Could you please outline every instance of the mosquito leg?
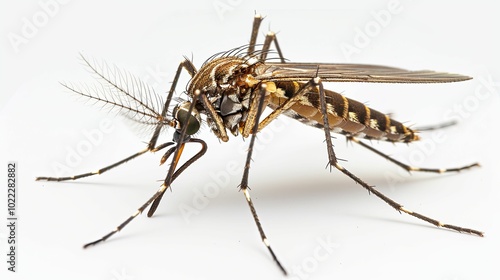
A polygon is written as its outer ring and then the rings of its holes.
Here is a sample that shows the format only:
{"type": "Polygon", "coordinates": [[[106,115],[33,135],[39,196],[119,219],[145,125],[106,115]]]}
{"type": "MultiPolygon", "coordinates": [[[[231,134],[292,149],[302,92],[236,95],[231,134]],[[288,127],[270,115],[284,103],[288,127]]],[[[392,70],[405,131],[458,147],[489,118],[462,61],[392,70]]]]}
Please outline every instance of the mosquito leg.
{"type": "MultiPolygon", "coordinates": [[[[189,73],[192,78],[197,71],[195,67],[192,62],[186,59],[180,63],[177,69],[174,79],[170,88],[169,93],[165,102],[161,115],[162,118],[165,118],[167,114],[173,94],[174,94],[177,83],[180,77],[180,75],[183,69],[189,73]]],[[[163,123],[159,123],[156,128],[150,141],[147,147],[152,150],[155,148],[157,140],[160,134],[162,128],[164,124],[163,123]]]]}
{"type": "MultiPolygon", "coordinates": [[[[266,35],[265,41],[262,48],[260,52],[260,60],[263,61],[265,60],[270,49],[271,43],[273,42],[279,55],[281,62],[285,64],[285,60],[280,47],[277,40],[275,33],[270,31],[266,35]]],[[[259,29],[261,23],[264,18],[260,14],[256,14],[254,17],[250,41],[248,48],[248,52],[247,52],[249,56],[257,56],[258,51],[255,51],[256,43],[259,29]]]]}
{"type": "MultiPolygon", "coordinates": [[[[179,132],[178,142],[175,148],[175,152],[166,177],[164,181],[164,185],[169,186],[174,181],[177,176],[181,173],[191,164],[202,156],[206,151],[207,146],[205,142],[201,140],[193,141],[194,140],[188,137],[186,140],[186,135],[187,125],[184,125],[180,131],[176,131],[176,133],[179,132]],[[176,168],[185,145],[185,144],[189,142],[197,142],[202,144],[202,148],[199,153],[195,155],[177,170],[178,172],[173,173],[176,168]]],[[[156,210],[163,196],[163,192],[167,189],[164,189],[161,194],[160,194],[155,198],[152,206],[148,212],[148,217],[152,216],[156,210]]],[[[192,112],[200,95],[200,91],[197,89],[194,93],[193,100],[191,104],[188,109],[187,116],[191,115],[192,112]]]]}
{"type": "MultiPolygon", "coordinates": [[[[180,136],[178,144],[177,142],[176,150],[173,157],[168,173],[163,183],[155,194],[149,199],[135,212],[127,219],[112,231],[105,235],[101,238],[95,241],[86,244],[82,247],[86,248],[90,246],[95,245],[106,240],[121,230],[136,217],[141,213],[152,203],[162,196],[164,192],[168,189],[176,177],[176,172],[179,175],[192,163],[198,159],[203,155],[206,150],[206,145],[204,141],[198,139],[191,142],[197,142],[202,144],[202,148],[199,153],[190,158],[185,164],[174,173],[176,167],[183,150],[182,147],[186,144],[183,140],[186,134],[187,125],[181,129],[180,136]]],[[[188,111],[187,115],[190,115],[196,103],[196,100],[199,93],[195,93],[195,97],[188,111]]],[[[167,144],[162,146],[168,146],[167,144]]]]}
{"type": "Polygon", "coordinates": [[[285,63],[286,62],[280,47],[277,40],[276,33],[269,31],[266,35],[266,36],[261,52],[261,56],[260,61],[265,61],[269,52],[272,41],[274,44],[278,53],[281,63],[285,63]]]}
{"type": "Polygon", "coordinates": [[[427,126],[415,127],[413,129],[419,132],[437,130],[449,127],[457,124],[457,121],[452,121],[454,120],[446,122],[445,122],[427,126]]]}
{"type": "Polygon", "coordinates": [[[205,109],[207,111],[207,115],[213,120],[216,127],[216,131],[213,131],[219,139],[226,143],[229,139],[224,123],[221,117],[216,111],[214,107],[208,98],[205,94],[201,94],[200,96],[200,100],[202,105],[205,109]]]}
{"type": "MultiPolygon", "coordinates": [[[[261,115],[258,115],[259,106],[260,102],[263,102],[264,107],[268,104],[270,96],[264,97],[264,100],[261,100],[260,95],[251,95],[249,109],[247,113],[247,117],[242,130],[241,133],[244,138],[246,138],[251,134],[255,132],[253,131],[256,121],[258,124],[258,120],[260,116],[261,115]]],[[[261,88],[266,88],[266,90],[269,90],[268,84],[266,82],[265,84],[261,84],[261,88]]],[[[275,85],[273,84],[271,83],[271,85],[275,85]]]]}
{"type": "MultiPolygon", "coordinates": [[[[148,144],[147,148],[124,159],[111,165],[105,167],[93,172],[90,172],[68,177],[38,177],[34,179],[37,181],[57,181],[76,180],[82,178],[91,176],[101,174],[128,161],[137,157],[149,151],[157,151],[164,147],[155,148],[161,129],[165,125],[163,122],[159,122],[155,129],[152,137],[148,144]]],[[[179,78],[182,71],[184,69],[192,76],[196,73],[196,69],[192,63],[187,59],[179,64],[177,71],[164,106],[163,108],[161,117],[164,118],[166,117],[169,106],[179,78]]],[[[83,57],[81,58],[93,69],[91,64],[83,57]]],[[[98,72],[94,68],[94,71],[98,72]]]]}
{"type": "Polygon", "coordinates": [[[263,105],[266,91],[266,87],[264,83],[261,87],[258,99],[259,99],[258,108],[253,129],[253,134],[252,134],[247,154],[247,156],[241,183],[239,187],[243,192],[245,196],[247,202],[252,214],[254,220],[259,231],[262,241],[265,245],[270,253],[273,259],[284,274],[287,275],[286,271],[277,258],[273,250],[272,249],[263,229],[249,193],[248,180],[250,166],[253,149],[257,132],[259,121],[259,117],[263,110],[263,105]]]}
{"type": "MultiPolygon", "coordinates": [[[[111,165],[105,167],[93,172],[90,172],[72,176],[66,177],[36,177],[35,180],[38,181],[57,181],[76,180],[78,179],[95,175],[99,175],[109,170],[129,161],[149,151],[149,148],[147,148],[126,158],[122,160],[111,165]]],[[[152,152],[156,152],[160,150],[173,144],[172,142],[168,142],[160,145],[150,151],[152,152]]]]}
{"type": "Polygon", "coordinates": [[[460,232],[463,232],[479,236],[483,236],[483,232],[477,230],[466,228],[444,223],[429,217],[405,208],[400,204],[391,199],[380,192],[372,186],[369,185],[339,164],[336,156],[334,152],[330,132],[330,127],[328,123],[328,119],[326,107],[326,101],[324,88],[319,77],[313,79],[314,83],[319,87],[321,112],[323,116],[323,123],[329,160],[329,164],[337,169],[346,175],[366,189],[384,201],[400,213],[402,212],[427,222],[436,226],[446,228],[460,232]]]}
{"type": "Polygon", "coordinates": [[[90,172],[72,176],[66,177],[36,177],[35,180],[38,181],[57,181],[76,180],[82,178],[101,174],[124,163],[141,155],[145,153],[150,150],[147,148],[126,158],[115,163],[105,167],[93,172],[90,172]]]}
{"type": "MultiPolygon", "coordinates": [[[[260,131],[280,115],[291,107],[303,97],[314,85],[313,81],[312,80],[307,83],[303,84],[299,90],[292,97],[288,99],[282,104],[273,111],[263,119],[259,125],[258,130],[259,131],[260,131]]],[[[245,137],[244,133],[241,134],[245,137]]]]}
{"type": "MultiPolygon", "coordinates": [[[[101,242],[105,241],[113,235],[120,231],[129,223],[136,217],[141,213],[151,204],[164,194],[169,185],[163,183],[155,194],[147,201],[135,212],[127,219],[112,231],[107,234],[101,238],[95,241],[86,244],[82,247],[86,248],[90,246],[95,245],[101,242]]],[[[206,151],[206,144],[203,140],[197,139],[191,139],[191,142],[196,142],[202,144],[202,149],[197,154],[192,157],[174,173],[171,181],[175,180],[189,165],[201,157],[206,151]]]]}
{"type": "Polygon", "coordinates": [[[347,140],[354,142],[371,151],[377,154],[395,164],[410,172],[412,171],[427,172],[436,173],[457,172],[474,167],[479,166],[479,163],[475,163],[460,167],[454,168],[423,168],[411,166],[401,162],[378,150],[352,136],[347,136],[347,140]]]}
{"type": "MultiPolygon", "coordinates": [[[[173,175],[172,180],[173,181],[188,167],[193,163],[204,155],[207,150],[207,145],[203,140],[199,139],[192,138],[188,143],[198,143],[202,145],[200,151],[191,158],[180,167],[177,169],[173,175]]],[[[148,212],[147,216],[150,217],[154,214],[161,200],[164,193],[163,193],[157,197],[152,204],[148,212]]]]}
{"type": "Polygon", "coordinates": [[[251,36],[250,41],[248,48],[248,55],[252,55],[253,54],[255,50],[256,42],[260,25],[263,19],[263,17],[259,14],[255,14],[253,23],[252,28],[251,36]]]}
{"type": "MultiPolygon", "coordinates": [[[[149,147],[145,149],[140,151],[126,158],[115,163],[105,167],[93,172],[90,172],[72,176],[64,177],[36,177],[35,180],[38,181],[61,181],[74,180],[95,175],[99,175],[109,170],[127,162],[149,151],[149,147]]],[[[172,145],[168,143],[165,143],[161,145],[152,150],[152,152],[155,152],[160,150],[170,145],[172,145]]]]}
{"type": "Polygon", "coordinates": [[[110,237],[122,229],[131,221],[141,213],[158,197],[169,187],[163,183],[161,186],[155,194],[145,203],[133,214],[116,228],[112,231],[101,238],[95,241],[88,243],[83,246],[83,248],[86,248],[90,246],[95,245],[101,242],[105,241],[110,237]]]}
{"type": "MultiPolygon", "coordinates": [[[[169,106],[182,70],[186,70],[192,78],[196,74],[197,70],[191,61],[186,59],[178,65],[177,70],[164,106],[162,112],[162,117],[165,117],[168,111],[169,106]]],[[[172,175],[170,171],[166,178],[173,176],[169,183],[164,185],[168,185],[190,165],[204,154],[207,148],[204,141],[195,139],[191,139],[190,142],[197,142],[202,144],[202,149],[194,156],[184,164],[172,175]]],[[[162,126],[159,124],[156,128],[152,138],[151,139],[148,146],[153,151],[157,151],[175,143],[169,142],[161,145],[155,148],[162,126]]],[[[164,194],[164,189],[153,201],[150,209],[148,212],[148,217],[152,216],[156,210],[164,194]]],[[[179,157],[182,150],[178,147],[183,147],[184,143],[180,144],[174,149],[176,157],[179,157]]],[[[173,168],[172,165],[170,169],[173,173],[179,158],[174,158],[172,162],[173,168]]],[[[171,153],[167,152],[160,162],[160,164],[163,164],[171,153]]],[[[196,98],[192,103],[189,113],[189,115],[196,102],[196,98]]],[[[184,134],[186,129],[182,130],[184,134]]],[[[164,183],[168,183],[166,179],[164,183]]]]}

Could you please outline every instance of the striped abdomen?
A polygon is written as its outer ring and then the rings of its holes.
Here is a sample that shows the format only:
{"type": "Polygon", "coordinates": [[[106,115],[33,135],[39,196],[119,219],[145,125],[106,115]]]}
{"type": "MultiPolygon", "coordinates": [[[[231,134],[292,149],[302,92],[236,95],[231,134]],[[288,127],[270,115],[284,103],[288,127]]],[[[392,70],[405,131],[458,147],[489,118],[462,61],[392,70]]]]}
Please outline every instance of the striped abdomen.
{"type": "MultiPolygon", "coordinates": [[[[392,119],[388,116],[382,113],[372,109],[357,101],[347,98],[336,92],[325,90],[328,118],[329,124],[333,132],[369,139],[384,140],[392,142],[411,142],[419,139],[415,132],[401,123],[392,119]]],[[[288,110],[285,114],[306,124],[314,126],[319,128],[323,128],[323,124],[318,90],[315,88],[308,92],[296,103],[288,110]]],[[[289,98],[293,96],[305,84],[296,82],[275,82],[277,91],[272,93],[268,104],[271,108],[275,108],[282,104],[289,98]]]]}

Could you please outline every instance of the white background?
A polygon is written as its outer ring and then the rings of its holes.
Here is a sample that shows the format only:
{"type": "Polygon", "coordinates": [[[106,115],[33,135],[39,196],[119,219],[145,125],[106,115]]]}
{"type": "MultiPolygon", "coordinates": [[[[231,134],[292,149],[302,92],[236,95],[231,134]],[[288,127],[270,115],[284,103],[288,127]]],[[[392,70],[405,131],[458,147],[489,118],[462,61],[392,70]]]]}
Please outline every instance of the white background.
{"type": "MultiPolygon", "coordinates": [[[[164,96],[183,55],[192,58],[198,67],[212,54],[248,43],[254,10],[266,16],[261,32],[276,31],[285,56],[292,61],[375,63],[411,69],[431,69],[471,75],[475,80],[455,84],[421,85],[328,84],[327,88],[341,92],[410,124],[431,124],[453,119],[460,121],[459,125],[442,131],[440,137],[424,132],[425,144],[397,145],[373,142],[374,146],[406,162],[415,162],[427,167],[452,167],[479,161],[483,167],[455,174],[407,174],[385,160],[360,147],[347,145],[340,135],[334,142],[337,155],[346,160],[344,166],[406,207],[451,223],[486,231],[485,239],[435,228],[414,218],[398,213],[338,172],[325,170],[327,159],[322,131],[283,118],[260,137],[250,175],[251,193],[265,230],[279,258],[294,279],[492,279],[498,274],[500,193],[498,174],[497,115],[499,101],[498,8],[490,1],[397,1],[398,9],[387,22],[376,22],[376,15],[387,9],[389,1],[357,1],[350,4],[339,1],[288,1],[284,4],[232,0],[188,1],[166,4],[162,1],[72,1],[66,2],[40,1],[2,2],[2,64],[0,104],[0,162],[3,167],[10,159],[18,162],[18,273],[6,272],[7,234],[6,226],[0,226],[1,275],[2,279],[253,279],[284,279],[260,240],[242,193],[237,190],[241,171],[218,185],[217,193],[206,199],[208,205],[192,204],[210,184],[216,183],[213,174],[228,174],[227,163],[242,167],[246,145],[240,138],[231,138],[228,143],[220,143],[206,128],[198,135],[209,143],[208,153],[175,182],[152,219],[143,214],[104,244],[85,250],[80,246],[107,233],[131,214],[156,191],[168,168],[157,166],[162,154],[148,154],[104,175],[75,182],[51,183],[33,181],[36,176],[55,174],[54,164],[68,165],[67,175],[94,170],[143,149],[149,136],[138,134],[126,122],[98,106],[91,106],[59,86],[59,81],[93,82],[77,57],[79,52],[117,65],[144,79],[164,96]],[[70,153],[89,141],[84,132],[96,131],[103,120],[111,122],[112,132],[105,132],[78,161],[66,162],[70,153]],[[187,218],[178,210],[184,206],[198,207],[198,212],[187,218]],[[367,27],[371,33],[363,45],[354,40],[367,27]],[[341,49],[348,44],[359,49],[348,57],[341,49]],[[12,44],[12,36],[24,37],[22,43],[12,44]],[[327,251],[320,245],[327,241],[334,245],[327,251]],[[484,87],[487,80],[497,81],[495,87],[484,87]]],[[[2,194],[0,209],[6,214],[6,195],[2,194]]],[[[182,93],[187,79],[185,74],[176,93],[182,93]]],[[[6,182],[6,170],[0,171],[1,182],[6,182]]],[[[161,141],[170,141],[171,134],[164,134],[161,141]]]]}

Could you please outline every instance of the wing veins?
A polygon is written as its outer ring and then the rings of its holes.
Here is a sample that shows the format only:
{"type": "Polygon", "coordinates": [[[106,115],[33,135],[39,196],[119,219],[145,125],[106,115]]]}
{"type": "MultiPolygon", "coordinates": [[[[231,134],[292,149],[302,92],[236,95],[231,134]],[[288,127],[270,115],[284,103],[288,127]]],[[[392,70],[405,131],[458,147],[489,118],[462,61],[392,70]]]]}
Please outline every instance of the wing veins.
{"type": "Polygon", "coordinates": [[[307,81],[317,76],[327,82],[359,82],[382,83],[440,83],[464,81],[472,78],[470,77],[457,74],[427,70],[411,71],[399,68],[378,65],[360,64],[308,63],[266,63],[258,72],[256,79],[272,81],[307,81]]]}

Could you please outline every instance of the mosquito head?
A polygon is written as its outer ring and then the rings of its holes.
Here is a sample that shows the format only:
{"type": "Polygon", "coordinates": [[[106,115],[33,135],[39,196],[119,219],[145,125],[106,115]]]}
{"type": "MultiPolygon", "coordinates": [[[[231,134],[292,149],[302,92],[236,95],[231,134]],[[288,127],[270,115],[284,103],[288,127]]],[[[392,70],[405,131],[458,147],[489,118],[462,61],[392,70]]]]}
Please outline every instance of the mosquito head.
{"type": "Polygon", "coordinates": [[[189,108],[192,102],[184,101],[175,106],[173,111],[173,115],[176,121],[176,135],[179,134],[183,127],[186,127],[186,137],[192,135],[198,132],[201,124],[201,118],[199,113],[194,107],[189,115],[189,108]]]}

